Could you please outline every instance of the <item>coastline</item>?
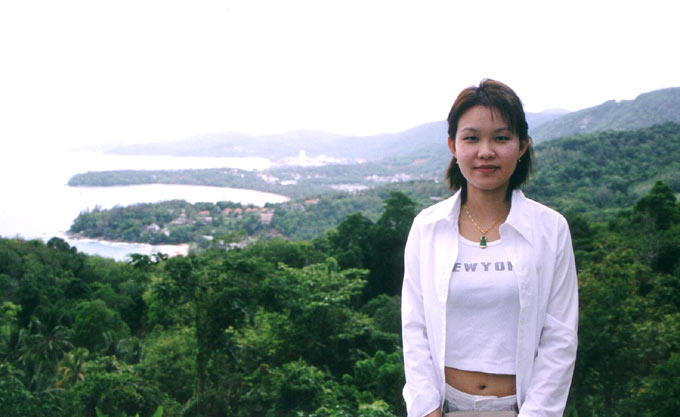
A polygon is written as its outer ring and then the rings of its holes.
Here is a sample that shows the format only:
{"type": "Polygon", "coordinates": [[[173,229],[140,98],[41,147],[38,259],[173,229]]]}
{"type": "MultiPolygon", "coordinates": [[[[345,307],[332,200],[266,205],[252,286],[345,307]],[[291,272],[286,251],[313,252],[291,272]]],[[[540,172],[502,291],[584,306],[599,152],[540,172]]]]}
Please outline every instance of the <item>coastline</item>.
{"type": "Polygon", "coordinates": [[[146,255],[152,255],[161,252],[169,257],[182,256],[187,256],[190,251],[190,243],[170,244],[164,244],[154,245],[149,243],[135,242],[130,242],[119,240],[107,240],[87,237],[77,233],[66,232],[57,237],[64,239],[70,246],[75,247],[81,252],[89,254],[110,257],[118,261],[123,261],[127,259],[129,254],[138,253],[146,255]],[[109,249],[110,255],[106,256],[101,253],[109,249]]]}
{"type": "Polygon", "coordinates": [[[70,187],[66,184],[69,178],[78,173],[108,169],[198,169],[233,165],[242,169],[252,166],[256,170],[259,166],[270,166],[270,162],[263,159],[258,162],[251,159],[188,158],[155,156],[119,156],[103,155],[99,152],[77,152],[61,150],[46,153],[39,149],[0,154],[0,174],[11,180],[3,184],[3,204],[0,208],[0,236],[27,240],[38,239],[46,242],[53,237],[61,238],[81,252],[122,261],[130,260],[128,254],[137,253],[148,255],[160,252],[173,256],[184,256],[191,251],[187,244],[162,244],[154,245],[135,242],[113,241],[76,235],[67,232],[80,212],[96,207],[104,208],[179,199],[192,203],[205,202],[232,201],[261,207],[270,202],[288,201],[290,197],[254,190],[208,186],[163,184],[104,187],[70,187]],[[49,175],[35,175],[39,172],[49,172],[49,175]]]}

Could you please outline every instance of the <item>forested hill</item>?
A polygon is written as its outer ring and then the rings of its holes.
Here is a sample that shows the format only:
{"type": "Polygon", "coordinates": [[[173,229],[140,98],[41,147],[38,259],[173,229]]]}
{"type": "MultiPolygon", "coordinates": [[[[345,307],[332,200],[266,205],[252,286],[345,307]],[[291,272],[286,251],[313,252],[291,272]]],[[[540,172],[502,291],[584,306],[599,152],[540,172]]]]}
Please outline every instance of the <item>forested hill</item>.
{"type": "Polygon", "coordinates": [[[536,175],[526,191],[535,199],[563,210],[571,209],[585,211],[629,206],[648,191],[657,180],[668,184],[676,193],[680,192],[680,124],[666,123],[642,129],[625,131],[607,131],[591,134],[577,135],[543,143],[536,147],[536,175]]]}
{"type": "Polygon", "coordinates": [[[666,122],[673,122],[680,123],[680,87],[657,90],[639,95],[636,99],[618,102],[611,100],[597,106],[570,113],[543,124],[530,131],[532,138],[537,142],[580,133],[588,133],[606,130],[613,130],[636,129],[666,122]]]}
{"type": "MultiPolygon", "coordinates": [[[[124,146],[113,149],[107,152],[115,154],[158,155],[216,157],[263,157],[275,161],[281,161],[287,158],[297,158],[301,150],[309,157],[330,156],[332,161],[350,163],[361,161],[372,161],[387,157],[402,155],[424,146],[446,143],[447,133],[447,125],[445,120],[423,124],[401,132],[381,134],[370,136],[356,136],[338,135],[320,131],[298,131],[281,134],[254,136],[238,133],[228,133],[204,135],[178,141],[124,146]]],[[[564,110],[550,110],[539,113],[527,113],[527,120],[531,128],[537,127],[564,114],[564,110]]]]}

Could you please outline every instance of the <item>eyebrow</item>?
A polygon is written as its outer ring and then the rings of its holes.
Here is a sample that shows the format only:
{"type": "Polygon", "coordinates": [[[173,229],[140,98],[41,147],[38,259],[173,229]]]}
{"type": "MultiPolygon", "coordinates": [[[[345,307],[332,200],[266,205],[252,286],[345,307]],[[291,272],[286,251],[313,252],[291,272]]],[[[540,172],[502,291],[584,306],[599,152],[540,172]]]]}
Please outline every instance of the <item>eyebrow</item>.
{"type": "MultiPolygon", "coordinates": [[[[459,130],[461,131],[466,131],[479,132],[479,130],[475,128],[471,127],[464,127],[459,130]]],[[[511,131],[513,130],[508,127],[504,127],[496,129],[495,128],[494,133],[496,133],[502,131],[506,131],[513,132],[511,131]]]]}

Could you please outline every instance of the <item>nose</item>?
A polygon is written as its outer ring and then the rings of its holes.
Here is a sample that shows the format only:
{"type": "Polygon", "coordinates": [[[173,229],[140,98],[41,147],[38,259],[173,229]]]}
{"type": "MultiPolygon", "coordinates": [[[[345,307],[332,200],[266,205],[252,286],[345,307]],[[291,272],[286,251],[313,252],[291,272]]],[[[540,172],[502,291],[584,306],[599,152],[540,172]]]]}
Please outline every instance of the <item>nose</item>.
{"type": "Polygon", "coordinates": [[[478,157],[481,159],[489,159],[494,157],[495,156],[495,152],[493,148],[492,142],[488,140],[481,140],[479,143],[478,153],[478,157]]]}

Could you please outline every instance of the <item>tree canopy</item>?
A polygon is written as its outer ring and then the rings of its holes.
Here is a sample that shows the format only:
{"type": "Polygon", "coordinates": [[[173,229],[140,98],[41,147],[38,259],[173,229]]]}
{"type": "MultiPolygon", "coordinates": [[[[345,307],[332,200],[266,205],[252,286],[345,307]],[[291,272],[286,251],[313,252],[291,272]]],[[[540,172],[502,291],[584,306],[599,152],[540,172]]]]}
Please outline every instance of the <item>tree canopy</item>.
{"type": "MultiPolygon", "coordinates": [[[[311,240],[262,239],[241,248],[210,248],[181,257],[135,255],[126,263],[84,255],[59,238],[47,242],[0,238],[0,414],[11,416],[178,416],[329,416],[405,416],[401,390],[404,383],[399,318],[403,246],[418,205],[404,193],[393,191],[382,198],[383,210],[375,220],[357,212],[346,216],[337,226],[311,240]]],[[[680,364],[680,207],[670,186],[657,182],[640,200],[600,221],[578,212],[567,213],[577,258],[580,298],[579,352],[566,416],[675,416],[680,406],[677,380],[680,364]]]]}

